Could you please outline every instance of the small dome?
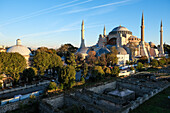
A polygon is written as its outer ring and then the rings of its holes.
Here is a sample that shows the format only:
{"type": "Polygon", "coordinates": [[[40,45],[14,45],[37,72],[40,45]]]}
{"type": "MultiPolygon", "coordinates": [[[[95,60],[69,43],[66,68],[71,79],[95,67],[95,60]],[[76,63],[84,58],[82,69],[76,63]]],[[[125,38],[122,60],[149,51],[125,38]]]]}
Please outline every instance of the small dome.
{"type": "Polygon", "coordinates": [[[122,47],[118,47],[116,48],[118,52],[118,54],[122,55],[126,55],[127,53],[127,51],[122,47]]]}
{"type": "Polygon", "coordinates": [[[110,50],[108,48],[104,47],[103,47],[96,52],[98,57],[99,56],[102,54],[106,54],[110,52],[110,50]]]}
{"type": "Polygon", "coordinates": [[[126,27],[120,26],[117,27],[112,30],[113,31],[129,31],[126,27]]]}
{"type": "Polygon", "coordinates": [[[24,56],[31,55],[31,51],[25,46],[21,45],[21,40],[19,39],[17,39],[16,43],[17,44],[11,47],[7,50],[7,53],[15,53],[16,52],[24,56]]]}

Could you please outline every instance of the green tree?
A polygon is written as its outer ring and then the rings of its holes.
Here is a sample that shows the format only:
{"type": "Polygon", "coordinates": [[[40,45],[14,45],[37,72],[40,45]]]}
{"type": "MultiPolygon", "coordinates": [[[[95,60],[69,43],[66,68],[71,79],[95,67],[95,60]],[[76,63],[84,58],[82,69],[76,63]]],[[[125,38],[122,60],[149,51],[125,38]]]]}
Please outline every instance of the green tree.
{"type": "Polygon", "coordinates": [[[20,77],[20,74],[18,73],[22,73],[25,68],[27,67],[26,60],[21,54],[17,53],[6,53],[2,52],[1,54],[0,52],[0,61],[2,64],[2,68],[1,66],[2,70],[2,73],[8,74],[12,76],[14,80],[15,83],[17,83],[20,77]]]}
{"type": "Polygon", "coordinates": [[[53,89],[57,89],[57,84],[54,82],[50,82],[49,87],[48,85],[48,89],[53,90],[53,89]]]}
{"type": "Polygon", "coordinates": [[[106,76],[110,76],[111,75],[111,71],[109,67],[106,67],[105,70],[105,74],[106,76]]]}
{"type": "Polygon", "coordinates": [[[148,63],[148,59],[147,56],[143,56],[137,61],[140,62],[143,64],[148,63]]]}
{"type": "Polygon", "coordinates": [[[82,66],[82,74],[85,78],[87,76],[88,72],[88,64],[86,63],[85,62],[82,66]]]}
{"type": "Polygon", "coordinates": [[[117,56],[113,55],[115,54],[109,53],[107,54],[106,55],[107,65],[111,65],[109,64],[113,65],[117,64],[118,60],[117,56]]]}
{"type": "Polygon", "coordinates": [[[0,82],[0,88],[2,88],[2,82],[0,82]]]}
{"type": "Polygon", "coordinates": [[[105,74],[105,73],[102,68],[101,66],[94,66],[92,72],[92,76],[93,78],[98,80],[102,79],[105,74]]]}
{"type": "Polygon", "coordinates": [[[130,70],[134,70],[134,67],[132,66],[131,65],[130,70]]]}
{"type": "Polygon", "coordinates": [[[45,52],[39,52],[34,56],[33,61],[33,65],[37,68],[40,75],[43,75],[45,70],[48,69],[48,68],[50,64],[50,54],[49,54],[45,52]]]}
{"type": "Polygon", "coordinates": [[[94,51],[89,51],[87,59],[87,61],[90,65],[94,65],[97,59],[96,56],[95,58],[96,52],[94,51]]]}
{"type": "Polygon", "coordinates": [[[69,54],[66,58],[66,63],[69,65],[71,65],[75,67],[76,66],[75,57],[74,53],[69,53],[69,54]]]}
{"type": "Polygon", "coordinates": [[[153,67],[157,67],[158,65],[158,61],[155,59],[154,58],[151,62],[151,64],[153,67]]]}
{"type": "Polygon", "coordinates": [[[81,77],[81,81],[84,85],[85,81],[85,78],[83,77],[81,77]]]}
{"type": "Polygon", "coordinates": [[[141,71],[143,67],[143,64],[140,62],[138,62],[136,69],[139,69],[137,70],[141,71]]]}
{"type": "Polygon", "coordinates": [[[114,67],[111,72],[113,74],[111,75],[117,76],[118,76],[118,75],[120,71],[119,72],[119,67],[118,66],[114,66],[114,67]]]}
{"type": "Polygon", "coordinates": [[[37,52],[47,52],[48,50],[48,48],[46,47],[39,47],[37,50],[37,52]]]}
{"type": "Polygon", "coordinates": [[[57,53],[60,57],[65,56],[66,57],[68,53],[75,53],[76,52],[78,48],[73,46],[74,45],[68,44],[63,44],[65,45],[61,45],[61,47],[57,49],[57,53]]]}
{"type": "Polygon", "coordinates": [[[82,54],[81,53],[77,53],[75,57],[77,65],[78,64],[79,64],[83,63],[83,59],[84,61],[82,54]]]}
{"type": "Polygon", "coordinates": [[[102,54],[99,58],[98,56],[98,61],[100,66],[106,66],[107,64],[106,58],[105,54],[102,54]]]}
{"type": "Polygon", "coordinates": [[[73,84],[74,86],[75,80],[75,76],[76,72],[74,67],[70,65],[66,65],[68,66],[64,66],[59,69],[58,78],[59,82],[63,84],[64,84],[64,88],[72,88],[73,84]]]}
{"type": "Polygon", "coordinates": [[[37,72],[36,68],[30,67],[32,68],[25,69],[23,72],[23,79],[25,79],[25,81],[30,82],[32,82],[34,76],[35,77],[37,74],[36,70],[37,72]]]}
{"type": "Polygon", "coordinates": [[[63,65],[63,61],[62,63],[61,57],[56,54],[50,54],[50,61],[49,68],[52,69],[52,74],[54,75],[56,70],[57,72],[60,66],[61,68],[63,65]]]}
{"type": "Polygon", "coordinates": [[[160,66],[164,66],[162,65],[166,64],[166,60],[163,58],[162,58],[158,61],[160,66]]]}

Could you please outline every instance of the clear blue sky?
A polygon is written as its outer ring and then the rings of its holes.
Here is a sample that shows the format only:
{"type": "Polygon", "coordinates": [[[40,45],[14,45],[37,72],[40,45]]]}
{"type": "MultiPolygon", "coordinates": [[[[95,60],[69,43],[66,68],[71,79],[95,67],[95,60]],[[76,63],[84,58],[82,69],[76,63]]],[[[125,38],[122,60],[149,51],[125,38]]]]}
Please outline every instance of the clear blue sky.
{"type": "Polygon", "coordinates": [[[103,27],[105,24],[107,34],[115,27],[121,25],[126,27],[136,36],[140,38],[140,30],[142,11],[144,12],[145,26],[145,41],[147,42],[151,41],[156,44],[159,44],[160,30],[160,25],[161,19],[163,20],[164,42],[170,44],[170,0],[0,0],[0,45],[4,45],[11,46],[15,44],[16,39],[20,38],[22,40],[22,44],[29,47],[37,47],[41,46],[52,47],[59,47],[61,44],[70,43],[78,47],[80,46],[80,42],[81,32],[80,34],[81,26],[81,22],[83,18],[85,22],[85,45],[90,46],[96,44],[98,40],[99,34],[103,34],[103,27]]]}

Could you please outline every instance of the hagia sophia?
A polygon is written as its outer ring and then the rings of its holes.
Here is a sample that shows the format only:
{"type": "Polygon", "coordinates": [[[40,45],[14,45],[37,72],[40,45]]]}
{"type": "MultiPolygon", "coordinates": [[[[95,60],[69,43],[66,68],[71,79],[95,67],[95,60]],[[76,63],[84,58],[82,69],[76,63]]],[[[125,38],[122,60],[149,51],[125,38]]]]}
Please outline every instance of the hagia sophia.
{"type": "MultiPolygon", "coordinates": [[[[80,47],[77,51],[76,54],[79,53],[81,53],[84,59],[87,56],[89,51],[95,51],[97,56],[101,56],[101,54],[106,54],[110,52],[111,47],[116,47],[118,54],[117,53],[118,61],[118,65],[125,65],[127,61],[144,56],[145,56],[148,58],[148,62],[150,62],[150,59],[157,57],[165,56],[164,52],[163,43],[163,27],[162,22],[161,20],[160,33],[160,46],[161,47],[157,48],[154,43],[150,42],[148,43],[144,41],[144,27],[145,29],[144,22],[144,16],[142,12],[141,31],[141,38],[139,38],[136,36],[132,35],[132,32],[125,27],[121,26],[115,27],[112,31],[111,30],[107,36],[106,31],[105,25],[104,28],[103,34],[100,34],[99,37],[98,42],[94,45],[90,47],[86,47],[85,45],[84,36],[84,21],[82,21],[81,30],[81,43],[80,47]]],[[[30,62],[32,58],[33,55],[32,55],[30,50],[26,47],[22,45],[21,44],[21,40],[19,39],[17,39],[16,44],[8,49],[7,52],[17,52],[24,56],[27,62],[27,66],[29,67],[30,66],[30,62]]]]}
{"type": "Polygon", "coordinates": [[[82,54],[84,58],[88,55],[88,52],[92,50],[95,51],[97,56],[100,56],[101,54],[105,54],[110,52],[110,48],[114,46],[115,46],[118,52],[117,56],[118,58],[118,65],[124,65],[127,61],[132,60],[132,56],[134,58],[138,58],[144,56],[145,56],[148,58],[148,62],[155,57],[159,57],[164,56],[163,39],[163,27],[162,22],[161,20],[160,33],[160,48],[157,48],[154,43],[150,42],[148,43],[144,41],[144,27],[145,29],[144,22],[144,16],[142,12],[141,31],[141,38],[139,38],[136,36],[132,35],[132,32],[125,27],[121,26],[115,27],[112,31],[111,30],[107,36],[106,31],[105,25],[104,28],[103,34],[100,34],[99,37],[98,41],[96,45],[90,47],[86,47],[85,45],[84,38],[84,21],[82,21],[81,34],[81,43],[80,47],[77,52],[78,54],[78,52],[82,54]]]}

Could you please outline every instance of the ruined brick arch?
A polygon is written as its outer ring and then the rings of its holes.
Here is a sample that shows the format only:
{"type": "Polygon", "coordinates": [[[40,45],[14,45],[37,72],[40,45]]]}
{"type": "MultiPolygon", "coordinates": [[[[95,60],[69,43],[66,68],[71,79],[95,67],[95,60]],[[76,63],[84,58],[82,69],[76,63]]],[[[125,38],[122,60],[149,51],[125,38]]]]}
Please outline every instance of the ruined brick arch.
{"type": "Polygon", "coordinates": [[[116,45],[117,39],[118,38],[111,38],[108,42],[109,45],[116,45]]]}

